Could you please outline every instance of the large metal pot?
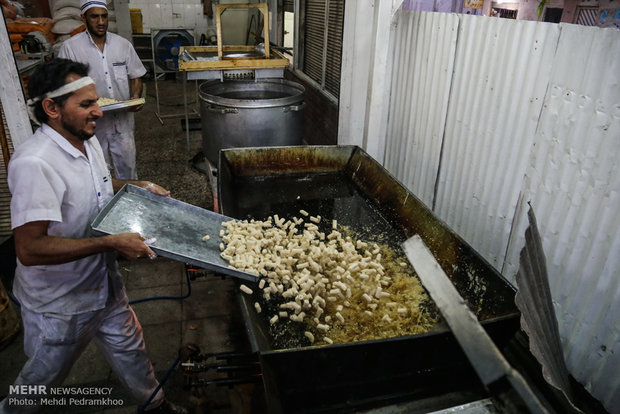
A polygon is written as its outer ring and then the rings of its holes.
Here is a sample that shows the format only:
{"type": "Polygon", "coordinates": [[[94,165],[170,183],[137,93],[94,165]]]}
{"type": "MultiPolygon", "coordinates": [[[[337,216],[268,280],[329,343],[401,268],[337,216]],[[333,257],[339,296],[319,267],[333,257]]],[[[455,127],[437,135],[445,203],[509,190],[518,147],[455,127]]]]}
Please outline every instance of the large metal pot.
{"type": "Polygon", "coordinates": [[[288,146],[301,144],[303,136],[303,113],[305,93],[303,86],[297,83],[280,79],[266,79],[253,81],[209,81],[202,84],[199,89],[203,146],[203,153],[212,164],[217,165],[219,150],[229,148],[264,146],[288,146]]]}

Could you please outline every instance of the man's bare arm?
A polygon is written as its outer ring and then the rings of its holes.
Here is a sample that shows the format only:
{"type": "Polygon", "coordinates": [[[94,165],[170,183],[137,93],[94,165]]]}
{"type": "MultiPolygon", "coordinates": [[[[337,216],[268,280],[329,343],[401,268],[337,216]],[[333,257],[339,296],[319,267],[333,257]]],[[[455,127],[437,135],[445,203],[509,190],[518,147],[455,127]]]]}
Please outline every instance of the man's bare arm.
{"type": "Polygon", "coordinates": [[[17,257],[23,265],[28,266],[67,263],[94,254],[110,251],[117,251],[130,260],[145,257],[155,258],[155,253],[144,243],[144,239],[139,233],[127,233],[97,237],[77,239],[49,236],[47,232],[49,221],[33,221],[13,229],[17,257]]]}
{"type": "MultiPolygon", "coordinates": [[[[133,79],[129,79],[130,89],[130,99],[136,99],[141,97],[142,93],[142,78],[135,78],[133,79]]],[[[137,105],[139,106],[134,106],[127,109],[128,111],[133,112],[137,112],[142,109],[144,105],[137,105]]]]}
{"type": "Polygon", "coordinates": [[[129,80],[130,86],[130,99],[136,99],[141,97],[142,93],[142,78],[135,78],[129,80]]]}

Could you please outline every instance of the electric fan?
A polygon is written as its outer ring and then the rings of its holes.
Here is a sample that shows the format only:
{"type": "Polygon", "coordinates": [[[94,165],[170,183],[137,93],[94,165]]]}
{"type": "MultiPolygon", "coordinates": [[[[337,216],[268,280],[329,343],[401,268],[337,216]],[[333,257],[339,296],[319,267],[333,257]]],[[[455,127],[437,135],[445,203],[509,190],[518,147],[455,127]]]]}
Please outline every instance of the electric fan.
{"type": "Polygon", "coordinates": [[[190,46],[194,45],[194,38],[187,30],[163,29],[157,32],[153,38],[153,58],[154,62],[157,66],[165,71],[178,71],[178,59],[180,52],[180,48],[183,46],[190,46]]]}

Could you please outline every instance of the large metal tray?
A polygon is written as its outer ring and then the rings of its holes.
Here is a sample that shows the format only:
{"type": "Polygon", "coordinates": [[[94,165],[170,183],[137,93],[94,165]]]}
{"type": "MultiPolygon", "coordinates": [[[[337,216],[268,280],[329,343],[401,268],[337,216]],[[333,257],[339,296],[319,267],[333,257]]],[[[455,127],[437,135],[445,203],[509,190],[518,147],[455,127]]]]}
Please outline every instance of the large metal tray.
{"type": "Polygon", "coordinates": [[[249,281],[257,281],[258,276],[231,268],[225,260],[220,257],[220,244],[222,240],[219,234],[222,227],[222,222],[232,220],[228,217],[188,204],[172,198],[159,196],[139,187],[127,184],[108,203],[93,221],[91,227],[97,234],[118,234],[128,232],[136,232],[148,239],[147,243],[152,250],[161,256],[180,261],[249,281]],[[201,239],[206,235],[211,236],[206,242],[201,239]]]}

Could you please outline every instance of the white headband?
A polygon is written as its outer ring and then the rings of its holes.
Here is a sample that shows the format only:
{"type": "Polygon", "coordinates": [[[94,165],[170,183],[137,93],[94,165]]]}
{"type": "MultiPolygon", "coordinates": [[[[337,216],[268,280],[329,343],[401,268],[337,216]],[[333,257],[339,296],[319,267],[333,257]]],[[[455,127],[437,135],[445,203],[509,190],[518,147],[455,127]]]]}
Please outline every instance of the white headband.
{"type": "Polygon", "coordinates": [[[86,86],[94,83],[93,79],[88,76],[82,77],[76,80],[63,85],[55,90],[45,93],[45,94],[28,100],[27,104],[31,106],[40,101],[47,98],[55,98],[73,92],[86,86]]]}
{"type": "Polygon", "coordinates": [[[76,80],[63,85],[55,90],[46,93],[40,96],[33,98],[29,99],[27,102],[30,118],[34,121],[38,123],[34,114],[34,105],[38,102],[43,100],[47,98],[54,98],[62,96],[76,91],[86,86],[94,83],[93,79],[89,76],[85,76],[80,78],[76,80]]]}

